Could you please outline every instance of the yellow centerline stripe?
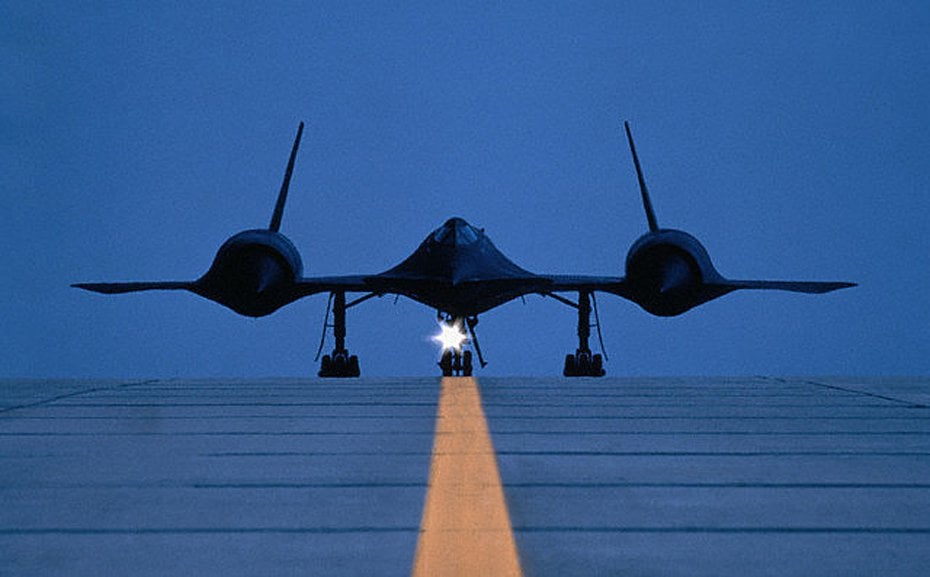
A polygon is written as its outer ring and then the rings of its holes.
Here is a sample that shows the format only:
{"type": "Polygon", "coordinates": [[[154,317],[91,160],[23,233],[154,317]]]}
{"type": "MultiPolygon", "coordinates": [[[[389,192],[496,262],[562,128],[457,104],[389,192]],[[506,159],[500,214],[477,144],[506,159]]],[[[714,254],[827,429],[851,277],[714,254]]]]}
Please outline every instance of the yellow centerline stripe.
{"type": "Polygon", "coordinates": [[[444,377],[442,381],[428,491],[420,530],[412,577],[480,576],[518,577],[522,575],[495,454],[488,429],[476,380],[470,377],[444,377]]]}

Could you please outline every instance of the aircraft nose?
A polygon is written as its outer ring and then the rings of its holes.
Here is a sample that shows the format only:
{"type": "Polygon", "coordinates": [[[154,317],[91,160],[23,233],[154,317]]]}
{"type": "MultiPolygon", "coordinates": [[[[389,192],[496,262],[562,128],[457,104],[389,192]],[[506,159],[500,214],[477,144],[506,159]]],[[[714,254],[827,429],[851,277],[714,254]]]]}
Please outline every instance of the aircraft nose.
{"type": "Polygon", "coordinates": [[[481,233],[475,228],[462,219],[458,219],[456,223],[456,242],[460,245],[471,245],[477,242],[481,233]]]}
{"type": "Polygon", "coordinates": [[[449,246],[462,246],[469,245],[477,241],[480,235],[480,232],[460,217],[454,217],[449,219],[438,229],[432,235],[432,240],[439,244],[449,246]]]}

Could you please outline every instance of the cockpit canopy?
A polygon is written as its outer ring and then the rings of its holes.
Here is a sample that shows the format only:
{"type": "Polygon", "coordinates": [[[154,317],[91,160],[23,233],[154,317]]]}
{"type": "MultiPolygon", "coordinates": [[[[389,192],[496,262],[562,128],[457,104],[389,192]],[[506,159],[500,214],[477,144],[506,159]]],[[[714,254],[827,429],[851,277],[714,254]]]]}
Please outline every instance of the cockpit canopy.
{"type": "Polygon", "coordinates": [[[457,217],[449,219],[439,228],[434,231],[430,237],[432,242],[444,246],[464,246],[472,244],[478,241],[480,235],[480,231],[469,224],[464,219],[457,217]]]}

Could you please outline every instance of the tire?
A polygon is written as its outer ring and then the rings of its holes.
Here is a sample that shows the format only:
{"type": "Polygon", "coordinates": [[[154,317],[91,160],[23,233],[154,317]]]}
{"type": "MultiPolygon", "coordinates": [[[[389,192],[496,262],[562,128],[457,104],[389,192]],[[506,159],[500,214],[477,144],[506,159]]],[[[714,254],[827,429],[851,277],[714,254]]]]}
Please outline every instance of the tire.
{"type": "Polygon", "coordinates": [[[451,351],[445,351],[442,355],[440,362],[438,363],[442,371],[442,376],[447,377],[452,375],[452,355],[451,351]]]}
{"type": "Polygon", "coordinates": [[[606,372],[603,368],[603,358],[601,354],[594,354],[592,361],[592,376],[603,376],[606,372]]]}
{"type": "Polygon", "coordinates": [[[576,362],[577,364],[576,370],[577,370],[576,374],[579,376],[591,376],[591,360],[589,355],[585,354],[581,354],[577,356],[576,362]]]}
{"type": "Polygon", "coordinates": [[[572,354],[566,354],[565,359],[563,372],[563,376],[567,377],[571,377],[576,376],[576,369],[575,356],[572,354]]]}
{"type": "Polygon", "coordinates": [[[355,355],[349,356],[348,369],[348,376],[355,377],[360,377],[360,369],[358,357],[355,355]]]}
{"type": "Polygon", "coordinates": [[[346,374],[347,364],[347,360],[344,354],[337,354],[333,360],[333,373],[337,376],[343,376],[346,374]]]}
{"type": "Polygon", "coordinates": [[[332,369],[332,360],[330,355],[324,355],[322,358],[320,369],[317,376],[323,377],[327,377],[331,375],[332,369]]]}
{"type": "Polygon", "coordinates": [[[472,353],[470,350],[466,350],[463,354],[463,362],[462,375],[466,377],[472,376],[473,370],[473,364],[472,353]]]}

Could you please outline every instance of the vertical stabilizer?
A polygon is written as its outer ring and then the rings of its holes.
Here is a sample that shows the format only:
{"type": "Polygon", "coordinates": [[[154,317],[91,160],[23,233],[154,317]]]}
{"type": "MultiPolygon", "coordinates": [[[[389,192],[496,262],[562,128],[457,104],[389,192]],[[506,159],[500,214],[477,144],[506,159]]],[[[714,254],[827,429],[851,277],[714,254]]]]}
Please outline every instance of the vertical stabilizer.
{"type": "Polygon", "coordinates": [[[650,231],[655,231],[659,229],[641,167],[636,151],[629,124],[627,121],[623,121],[637,174],[643,205],[646,215],[650,231]]]}
{"type": "Polygon", "coordinates": [[[280,227],[294,165],[296,156],[304,127],[304,123],[300,122],[295,140],[292,148],[284,177],[269,227],[271,231],[278,232],[280,227]]]}

